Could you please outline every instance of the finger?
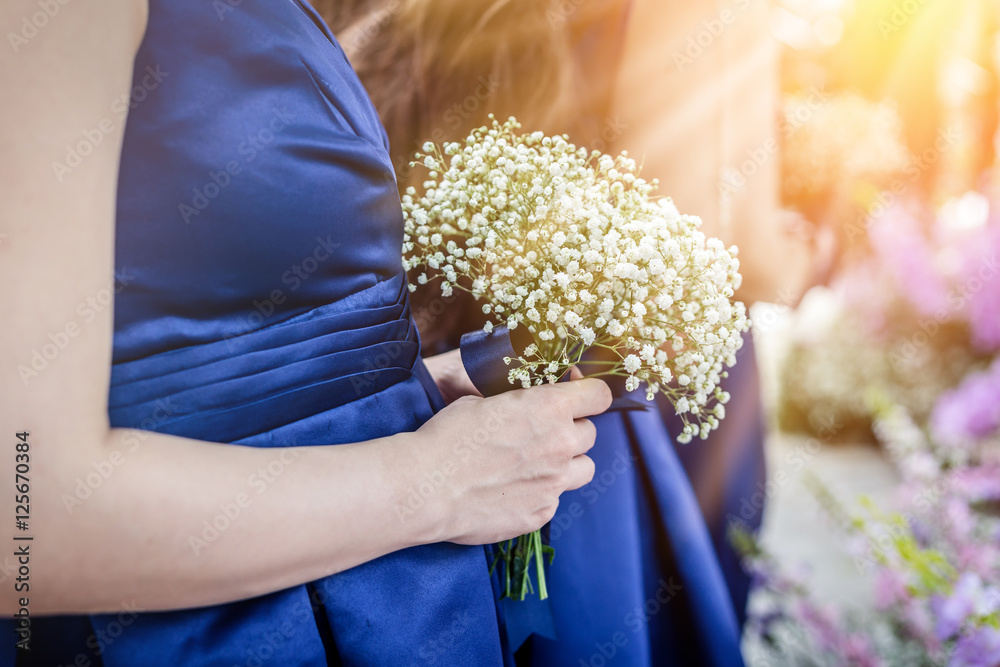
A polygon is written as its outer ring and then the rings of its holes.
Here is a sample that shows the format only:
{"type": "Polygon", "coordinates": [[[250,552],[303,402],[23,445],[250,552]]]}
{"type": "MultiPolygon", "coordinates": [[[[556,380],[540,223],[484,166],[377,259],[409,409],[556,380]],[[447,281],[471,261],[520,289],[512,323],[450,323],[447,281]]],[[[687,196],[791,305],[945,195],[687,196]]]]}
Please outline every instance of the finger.
{"type": "Polygon", "coordinates": [[[592,459],[585,455],[579,455],[570,461],[569,466],[568,481],[566,490],[575,490],[587,484],[593,479],[595,472],[595,465],[592,459]]]}
{"type": "Polygon", "coordinates": [[[607,384],[602,380],[590,378],[583,379],[549,386],[556,390],[569,394],[574,418],[586,417],[600,414],[607,410],[613,399],[611,391],[607,384]]]}
{"type": "Polygon", "coordinates": [[[584,375],[582,371],[579,367],[575,365],[571,367],[569,376],[571,381],[574,380],[579,380],[584,378],[584,375]]]}
{"type": "Polygon", "coordinates": [[[590,419],[575,419],[574,426],[578,447],[574,454],[575,455],[583,454],[590,450],[595,444],[597,432],[596,427],[590,419]]]}

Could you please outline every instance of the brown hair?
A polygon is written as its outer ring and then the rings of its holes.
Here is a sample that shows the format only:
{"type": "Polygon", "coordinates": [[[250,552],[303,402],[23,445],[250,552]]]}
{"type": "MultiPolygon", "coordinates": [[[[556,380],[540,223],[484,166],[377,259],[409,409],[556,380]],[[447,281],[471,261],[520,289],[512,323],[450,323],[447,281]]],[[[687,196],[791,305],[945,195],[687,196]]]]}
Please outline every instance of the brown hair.
{"type": "Polygon", "coordinates": [[[585,140],[594,134],[591,125],[609,90],[601,90],[576,64],[575,44],[581,29],[607,17],[609,7],[623,5],[617,0],[314,0],[314,5],[336,35],[372,99],[386,129],[401,188],[407,184],[409,159],[424,141],[452,141],[466,136],[471,129],[485,124],[490,112],[502,119],[514,114],[526,128],[585,140]]]}

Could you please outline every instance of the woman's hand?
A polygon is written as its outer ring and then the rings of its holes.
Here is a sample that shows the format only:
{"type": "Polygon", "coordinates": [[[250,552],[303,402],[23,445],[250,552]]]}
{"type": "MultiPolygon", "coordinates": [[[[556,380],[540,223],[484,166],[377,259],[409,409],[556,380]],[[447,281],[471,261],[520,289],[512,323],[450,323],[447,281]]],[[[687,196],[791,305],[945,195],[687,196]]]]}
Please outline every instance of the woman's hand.
{"type": "Polygon", "coordinates": [[[459,348],[448,352],[424,359],[424,363],[438,387],[446,403],[450,404],[464,396],[482,396],[469,377],[462,362],[459,348]]]}
{"type": "Polygon", "coordinates": [[[584,454],[595,444],[596,428],[586,417],[599,414],[608,408],[613,397],[607,385],[598,379],[583,380],[511,391],[489,399],[467,396],[455,401],[416,432],[423,440],[419,447],[400,448],[404,468],[414,466],[423,470],[423,476],[396,507],[401,520],[429,509],[437,513],[441,533],[433,539],[468,544],[484,544],[512,538],[540,528],[554,516],[560,494],[587,484],[594,475],[594,462],[584,454]]]}

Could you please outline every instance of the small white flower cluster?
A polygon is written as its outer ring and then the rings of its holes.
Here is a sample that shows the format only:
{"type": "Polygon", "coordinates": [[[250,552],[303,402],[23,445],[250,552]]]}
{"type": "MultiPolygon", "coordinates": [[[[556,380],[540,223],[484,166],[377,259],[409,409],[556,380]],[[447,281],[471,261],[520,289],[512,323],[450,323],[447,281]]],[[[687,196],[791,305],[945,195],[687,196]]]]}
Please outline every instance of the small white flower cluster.
{"type": "Polygon", "coordinates": [[[430,172],[421,196],[411,187],[402,199],[405,221],[403,264],[407,271],[421,271],[416,282],[422,286],[438,278],[445,297],[458,287],[485,301],[482,309],[495,324],[526,328],[534,340],[521,354],[508,378],[524,387],[557,380],[575,363],[589,375],[622,375],[630,392],[645,383],[648,401],[659,391],[666,393],[686,426],[680,441],[706,435],[720,423],[728,395],[717,386],[731,364],[749,326],[744,305],[732,299],[741,281],[735,250],[699,232],[700,219],[680,214],[669,198],[651,199],[656,183],[639,178],[636,163],[624,153],[616,158],[578,148],[562,137],[518,133],[520,125],[512,118],[474,131],[463,143],[425,144],[416,157],[430,172]],[[588,348],[599,353],[582,357],[588,348]]]}

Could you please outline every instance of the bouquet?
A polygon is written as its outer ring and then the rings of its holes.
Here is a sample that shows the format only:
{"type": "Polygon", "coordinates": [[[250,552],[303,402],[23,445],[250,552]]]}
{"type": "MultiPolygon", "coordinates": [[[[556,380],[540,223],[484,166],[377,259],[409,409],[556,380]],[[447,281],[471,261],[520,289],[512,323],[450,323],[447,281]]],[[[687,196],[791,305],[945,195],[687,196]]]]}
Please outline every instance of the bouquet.
{"type": "MultiPolygon", "coordinates": [[[[576,364],[592,376],[620,376],[629,392],[645,385],[647,401],[662,392],[685,422],[680,442],[689,442],[696,434],[705,439],[724,416],[729,395],[718,387],[726,366],[732,366],[749,324],[744,305],[732,298],[741,281],[736,251],[699,231],[699,218],[680,214],[670,199],[651,196],[657,184],[640,178],[636,162],[623,153],[615,157],[576,147],[563,136],[549,137],[540,132],[522,133],[514,117],[501,124],[491,116],[492,125],[474,130],[463,143],[425,144],[415,158],[429,171],[422,195],[410,187],[402,198],[405,223],[403,266],[417,281],[409,289],[437,281],[444,297],[464,289],[483,302],[486,334],[500,327],[525,330],[531,342],[505,360],[512,388],[556,382],[576,364]]],[[[500,545],[497,562],[504,561],[505,595],[522,599],[532,587],[527,571],[531,561],[537,565],[540,598],[546,597],[542,554],[551,552],[537,532],[500,545]]]]}

